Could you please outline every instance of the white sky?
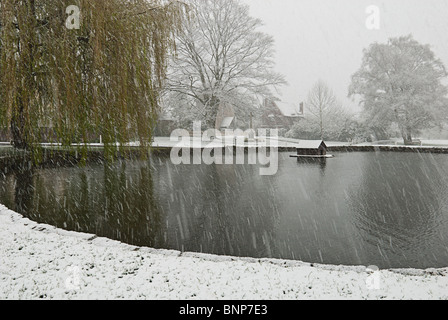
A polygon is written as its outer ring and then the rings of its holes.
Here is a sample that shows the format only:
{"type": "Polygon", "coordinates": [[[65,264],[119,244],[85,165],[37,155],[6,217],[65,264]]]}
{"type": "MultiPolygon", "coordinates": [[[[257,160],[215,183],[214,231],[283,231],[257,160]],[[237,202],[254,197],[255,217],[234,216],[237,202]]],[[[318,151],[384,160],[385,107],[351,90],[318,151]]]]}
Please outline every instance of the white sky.
{"type": "Polygon", "coordinates": [[[240,0],[250,5],[251,15],[264,21],[265,25],[263,31],[274,36],[276,43],[277,71],[286,76],[289,86],[282,89],[280,97],[288,105],[298,104],[305,100],[308,92],[317,80],[322,79],[333,89],[341,102],[351,109],[358,110],[357,103],[347,97],[351,76],[361,67],[362,51],[374,42],[386,42],[388,38],[412,34],[416,40],[424,44],[430,44],[437,57],[441,59],[448,67],[448,0],[442,0],[315,0],[240,0]],[[379,6],[381,22],[380,30],[368,30],[366,26],[367,15],[366,10],[369,5],[379,6]]]}

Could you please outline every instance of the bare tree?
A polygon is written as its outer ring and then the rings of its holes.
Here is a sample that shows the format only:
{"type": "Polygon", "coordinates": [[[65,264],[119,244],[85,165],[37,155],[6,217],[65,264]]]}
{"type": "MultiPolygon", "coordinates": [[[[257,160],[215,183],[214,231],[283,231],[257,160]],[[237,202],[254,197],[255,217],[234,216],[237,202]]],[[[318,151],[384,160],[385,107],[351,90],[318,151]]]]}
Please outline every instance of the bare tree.
{"type": "Polygon", "coordinates": [[[178,35],[176,43],[177,48],[176,55],[172,60],[169,70],[167,91],[170,96],[170,101],[179,101],[179,105],[172,105],[173,108],[187,108],[196,119],[205,121],[213,127],[219,104],[223,102],[232,104],[238,114],[249,114],[260,102],[265,97],[270,97],[272,89],[285,84],[284,77],[273,71],[274,63],[273,38],[257,30],[262,26],[262,22],[249,16],[249,8],[236,0],[192,0],[188,2],[193,12],[193,19],[185,21],[181,31],[178,35]]]}
{"type": "Polygon", "coordinates": [[[309,115],[307,119],[310,124],[318,127],[320,131],[320,136],[323,141],[327,130],[334,131],[338,128],[331,128],[339,125],[338,119],[346,118],[347,114],[338,101],[334,93],[323,80],[319,80],[310,91],[308,95],[306,110],[309,115]]]}

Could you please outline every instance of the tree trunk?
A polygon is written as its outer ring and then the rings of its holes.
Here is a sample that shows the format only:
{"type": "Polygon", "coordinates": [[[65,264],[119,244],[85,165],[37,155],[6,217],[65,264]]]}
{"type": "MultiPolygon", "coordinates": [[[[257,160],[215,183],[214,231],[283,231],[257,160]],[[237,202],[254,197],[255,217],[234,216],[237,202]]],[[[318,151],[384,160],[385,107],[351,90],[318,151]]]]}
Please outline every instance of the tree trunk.
{"type": "Polygon", "coordinates": [[[320,114],[320,136],[321,140],[324,140],[324,131],[323,118],[323,114],[322,109],[321,107],[320,114]]]}
{"type": "Polygon", "coordinates": [[[209,97],[206,97],[206,101],[207,106],[206,108],[205,119],[207,128],[212,128],[214,129],[216,124],[216,120],[218,115],[219,103],[220,105],[219,99],[213,96],[209,97]]]}
{"type": "Polygon", "coordinates": [[[405,145],[412,145],[413,140],[412,137],[412,133],[410,129],[409,128],[405,128],[407,129],[402,130],[402,135],[404,142],[405,145]]]}
{"type": "Polygon", "coordinates": [[[12,142],[13,146],[17,149],[27,149],[28,145],[25,133],[26,128],[24,110],[23,102],[21,96],[18,99],[18,104],[19,104],[17,112],[12,116],[11,121],[11,128],[12,142]]]}

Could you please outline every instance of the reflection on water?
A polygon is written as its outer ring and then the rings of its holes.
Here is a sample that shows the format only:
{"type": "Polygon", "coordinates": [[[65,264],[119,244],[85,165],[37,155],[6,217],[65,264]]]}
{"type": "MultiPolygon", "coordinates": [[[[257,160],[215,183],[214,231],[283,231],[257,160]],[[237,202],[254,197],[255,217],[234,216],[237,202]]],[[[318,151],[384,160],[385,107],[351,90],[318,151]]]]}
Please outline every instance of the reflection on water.
{"type": "Polygon", "coordinates": [[[173,166],[168,157],[159,156],[147,161],[127,161],[108,166],[92,165],[85,168],[61,168],[19,172],[0,177],[0,202],[36,221],[71,230],[92,233],[136,245],[227,255],[292,259],[321,263],[359,265],[377,265],[381,267],[448,267],[448,204],[447,200],[448,184],[447,173],[448,157],[443,155],[388,153],[342,153],[329,160],[298,160],[289,158],[289,153],[281,153],[279,171],[275,176],[259,176],[259,166],[247,165],[188,165],[173,166]]]}
{"type": "Polygon", "coordinates": [[[405,265],[442,266],[447,266],[448,234],[447,216],[448,212],[447,201],[448,190],[447,167],[445,156],[435,155],[407,155],[405,160],[397,156],[386,159],[384,154],[377,154],[376,156],[368,157],[364,160],[363,182],[359,189],[353,191],[349,200],[353,223],[356,227],[363,244],[371,250],[363,250],[363,260],[372,260],[379,254],[384,260],[393,260],[406,261],[405,265]]]}

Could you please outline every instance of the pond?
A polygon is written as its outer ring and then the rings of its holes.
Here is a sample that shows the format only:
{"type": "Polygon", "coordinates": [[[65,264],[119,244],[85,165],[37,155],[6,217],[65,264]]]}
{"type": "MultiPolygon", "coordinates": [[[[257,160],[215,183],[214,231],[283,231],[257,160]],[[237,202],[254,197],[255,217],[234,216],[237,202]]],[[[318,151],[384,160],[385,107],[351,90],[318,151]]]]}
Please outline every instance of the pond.
{"type": "Polygon", "coordinates": [[[173,165],[168,156],[154,156],[148,161],[125,161],[108,166],[91,164],[84,168],[66,167],[0,175],[0,202],[33,220],[69,230],[91,233],[140,246],[246,257],[290,259],[316,263],[354,265],[376,265],[382,268],[423,268],[448,266],[448,156],[439,154],[397,153],[389,152],[360,152],[356,153],[335,153],[335,158],[326,160],[297,160],[289,157],[290,153],[279,153],[279,172],[273,176],[259,176],[259,165],[173,165]]]}

